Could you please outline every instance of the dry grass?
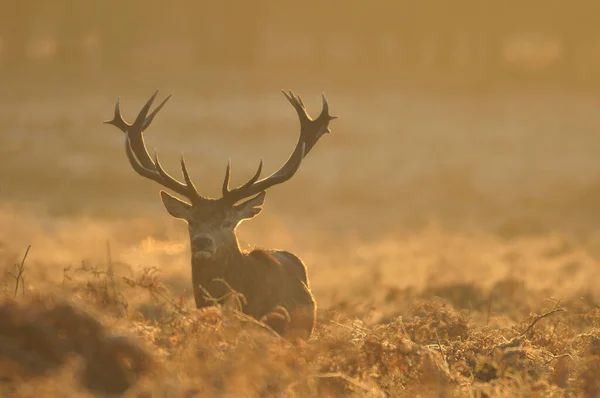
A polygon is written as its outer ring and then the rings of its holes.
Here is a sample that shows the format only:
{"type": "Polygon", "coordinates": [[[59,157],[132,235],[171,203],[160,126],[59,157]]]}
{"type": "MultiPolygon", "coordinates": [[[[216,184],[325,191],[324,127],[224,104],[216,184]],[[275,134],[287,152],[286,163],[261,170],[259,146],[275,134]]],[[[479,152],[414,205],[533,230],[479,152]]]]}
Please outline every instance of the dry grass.
{"type": "MultiPolygon", "coordinates": [[[[587,134],[596,129],[597,110],[587,102],[541,99],[436,100],[382,95],[375,98],[338,98],[329,94],[332,112],[342,116],[293,181],[270,192],[263,215],[240,230],[243,242],[292,250],[306,262],[319,309],[316,333],[309,342],[295,347],[229,306],[195,310],[191,296],[188,244],[184,226],[168,217],[160,205],[155,185],[142,181],[128,168],[119,135],[97,123],[110,115],[116,90],[99,98],[82,95],[74,99],[33,97],[1,102],[6,113],[0,114],[0,157],[4,173],[0,174],[0,290],[0,396],[31,397],[118,395],[142,397],[245,396],[599,396],[600,348],[599,239],[594,218],[600,202],[595,162],[600,140],[587,134]],[[564,134],[565,125],[579,128],[564,134]],[[549,113],[559,120],[550,124],[549,113]]],[[[160,149],[170,170],[183,145],[197,183],[207,194],[216,193],[228,157],[234,158],[234,178],[243,179],[263,154],[273,170],[294,143],[295,121],[283,98],[263,96],[253,100],[175,98],[148,135],[151,145],[160,149]]],[[[134,96],[121,91],[125,111],[136,108],[151,89],[134,96]]],[[[317,102],[305,95],[310,110],[317,102]]]]}
{"type": "Polygon", "coordinates": [[[529,238],[510,243],[492,236],[464,237],[432,227],[415,233],[413,241],[369,247],[374,255],[402,258],[401,251],[413,251],[411,267],[428,266],[430,275],[420,287],[416,280],[421,278],[407,271],[404,286],[380,275],[381,269],[361,266],[360,283],[351,276],[338,286],[327,284],[326,271],[314,272],[314,290],[321,303],[315,337],[298,347],[287,342],[256,321],[248,318],[231,306],[195,309],[186,288],[185,274],[168,276],[152,267],[145,268],[102,260],[100,266],[84,263],[75,267],[63,267],[61,279],[52,280],[39,269],[45,264],[34,262],[35,245],[31,249],[31,261],[20,268],[19,254],[4,252],[5,266],[4,291],[0,307],[0,377],[3,395],[22,396],[92,395],[98,393],[114,393],[132,396],[462,396],[472,393],[481,396],[597,396],[600,392],[596,374],[600,366],[600,305],[593,287],[599,272],[585,260],[585,249],[570,242],[568,250],[556,255],[556,246],[567,247],[567,240],[548,237],[529,238]],[[448,265],[463,254],[463,245],[469,243],[471,251],[488,256],[487,264],[508,269],[506,255],[526,257],[542,249],[533,266],[549,280],[519,273],[489,276],[483,284],[455,274],[448,265]],[[418,244],[427,246],[438,239],[457,242],[431,254],[433,261],[420,258],[418,244]],[[573,264],[579,261],[576,273],[585,273],[588,277],[576,287],[559,286],[559,280],[573,274],[573,264]],[[15,294],[12,260],[25,277],[25,289],[15,294]],[[556,263],[563,264],[564,270],[556,269],[556,263]]]}

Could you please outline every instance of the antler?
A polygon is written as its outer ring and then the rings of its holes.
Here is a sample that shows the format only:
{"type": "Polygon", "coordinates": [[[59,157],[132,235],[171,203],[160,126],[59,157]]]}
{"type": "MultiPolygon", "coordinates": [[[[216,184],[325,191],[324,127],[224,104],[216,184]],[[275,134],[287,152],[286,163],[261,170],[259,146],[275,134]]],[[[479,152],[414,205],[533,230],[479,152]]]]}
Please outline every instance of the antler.
{"type": "Polygon", "coordinates": [[[298,141],[294,150],[286,162],[275,172],[269,176],[259,180],[258,179],[262,170],[263,162],[260,162],[257,172],[245,183],[239,187],[231,190],[229,188],[229,184],[231,173],[231,160],[227,165],[225,177],[222,190],[223,198],[221,199],[231,203],[235,203],[242,199],[259,193],[273,186],[284,182],[290,179],[294,175],[301,165],[303,158],[307,155],[323,134],[331,132],[328,126],[330,121],[338,117],[329,114],[329,108],[328,103],[324,94],[322,94],[323,107],[320,115],[314,120],[309,116],[301,98],[297,96],[291,91],[287,93],[283,91],[284,95],[296,110],[300,120],[300,135],[298,141]]]}
{"type": "Polygon", "coordinates": [[[175,192],[188,198],[192,203],[196,203],[204,199],[198,192],[190,178],[182,152],[181,157],[181,167],[185,183],[180,182],[171,176],[164,170],[159,161],[156,149],[154,151],[154,161],[150,156],[146,148],[143,136],[143,131],[148,128],[156,115],[171,96],[166,97],[153,112],[148,115],[149,110],[158,93],[158,89],[150,98],[141,110],[133,124],[127,123],[123,118],[120,111],[120,99],[118,98],[116,102],[114,118],[112,120],[103,122],[115,126],[125,133],[126,137],[125,144],[126,153],[129,161],[133,168],[139,175],[152,180],[175,192]]]}

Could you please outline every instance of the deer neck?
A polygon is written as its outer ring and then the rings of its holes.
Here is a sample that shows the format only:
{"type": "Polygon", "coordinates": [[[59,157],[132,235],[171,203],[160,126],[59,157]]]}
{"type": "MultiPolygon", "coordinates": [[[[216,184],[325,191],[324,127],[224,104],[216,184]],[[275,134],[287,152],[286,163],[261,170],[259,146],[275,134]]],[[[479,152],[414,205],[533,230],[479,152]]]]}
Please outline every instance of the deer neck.
{"type": "Polygon", "coordinates": [[[229,292],[227,287],[223,283],[214,281],[216,279],[221,279],[226,280],[233,289],[238,290],[239,285],[238,281],[243,273],[240,267],[244,267],[246,256],[241,250],[237,241],[233,245],[221,248],[210,258],[192,258],[192,276],[194,295],[198,306],[206,304],[202,297],[206,296],[204,289],[214,298],[220,297],[229,292]]]}

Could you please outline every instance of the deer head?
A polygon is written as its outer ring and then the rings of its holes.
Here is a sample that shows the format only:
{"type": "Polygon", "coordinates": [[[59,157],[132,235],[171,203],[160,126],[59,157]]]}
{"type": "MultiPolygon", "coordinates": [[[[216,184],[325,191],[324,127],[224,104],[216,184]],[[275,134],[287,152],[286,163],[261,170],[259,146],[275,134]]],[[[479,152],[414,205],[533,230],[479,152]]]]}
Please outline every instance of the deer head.
{"type": "Polygon", "coordinates": [[[304,158],[323,135],[330,132],[328,125],[336,117],[330,115],[326,97],[322,95],[323,108],[321,114],[314,120],[309,116],[300,97],[289,91],[283,93],[295,109],[300,119],[300,136],[292,153],[286,162],[276,171],[267,177],[260,179],[263,166],[262,159],[256,172],[247,182],[236,188],[230,189],[229,184],[231,173],[231,160],[227,166],[222,191],[222,198],[210,198],[200,195],[191,179],[182,152],[181,163],[183,182],[176,179],[167,173],[160,164],[156,149],[153,158],[149,155],[144,142],[143,133],[150,125],[153,119],[171,96],[166,97],[157,108],[149,114],[149,110],[158,93],[158,90],[146,103],[132,124],[127,123],[121,116],[119,98],[116,103],[114,119],[103,122],[115,126],[125,133],[125,148],[128,160],[133,168],[139,175],[154,181],[187,199],[186,202],[164,191],[160,192],[163,203],[171,216],[187,221],[190,237],[192,256],[194,260],[215,258],[219,253],[230,252],[233,246],[239,251],[235,229],[242,221],[253,218],[260,213],[268,188],[289,180],[298,170],[304,158]]]}

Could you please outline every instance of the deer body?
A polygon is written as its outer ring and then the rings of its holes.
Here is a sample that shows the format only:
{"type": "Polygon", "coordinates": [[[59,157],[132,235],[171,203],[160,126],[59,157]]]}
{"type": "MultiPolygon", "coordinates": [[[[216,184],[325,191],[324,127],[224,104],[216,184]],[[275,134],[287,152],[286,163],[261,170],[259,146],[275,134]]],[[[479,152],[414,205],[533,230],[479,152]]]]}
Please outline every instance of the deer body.
{"type": "Polygon", "coordinates": [[[181,164],[184,182],[180,182],[168,174],[161,166],[156,151],[152,160],[144,144],[143,133],[170,96],[148,115],[149,110],[156,96],[157,91],[144,106],[133,124],[128,124],[122,117],[117,99],[114,119],[105,123],[114,125],[125,133],[126,154],[131,165],[138,174],[152,180],[189,199],[189,203],[161,190],[162,201],[170,215],[188,222],[192,262],[192,279],[195,302],[198,308],[212,305],[233,291],[243,296],[241,311],[261,321],[286,338],[307,340],[312,333],[316,315],[316,304],[311,292],[305,265],[298,257],[286,251],[257,249],[247,252],[240,249],[235,230],[242,221],[255,217],[262,209],[267,189],[290,179],[297,171],[304,158],[322,136],[330,131],[327,124],[336,117],[329,115],[327,101],[323,95],[323,109],[319,117],[313,120],[308,115],[300,97],[290,92],[284,94],[297,111],[301,125],[300,137],[292,154],[283,166],[271,175],[259,180],[262,169],[262,161],[253,177],[236,189],[229,189],[231,162],[227,166],[221,198],[215,199],[201,196],[192,182],[182,155],[181,164]]]}
{"type": "Polygon", "coordinates": [[[300,337],[306,340],[310,337],[314,326],[316,304],[309,287],[305,265],[295,256],[288,252],[257,249],[249,252],[230,252],[219,258],[204,260],[192,260],[192,277],[195,301],[198,308],[213,305],[211,298],[225,297],[229,292],[230,288],[244,296],[245,301],[242,305],[243,312],[257,319],[262,320],[277,332],[286,337],[300,337]],[[285,310],[283,314],[277,309],[282,306],[285,310]],[[227,281],[228,286],[220,281],[227,281]]]}

